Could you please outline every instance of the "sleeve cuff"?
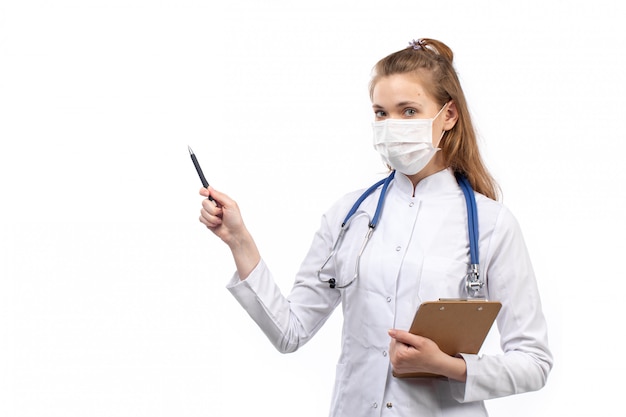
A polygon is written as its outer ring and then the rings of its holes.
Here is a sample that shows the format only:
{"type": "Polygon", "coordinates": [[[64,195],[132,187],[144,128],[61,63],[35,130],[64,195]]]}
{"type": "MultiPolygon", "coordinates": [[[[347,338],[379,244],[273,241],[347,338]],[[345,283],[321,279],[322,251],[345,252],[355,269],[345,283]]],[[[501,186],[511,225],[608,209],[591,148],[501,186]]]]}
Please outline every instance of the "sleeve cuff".
{"type": "Polygon", "coordinates": [[[472,354],[459,354],[460,357],[465,360],[467,372],[466,381],[464,382],[452,380],[449,381],[451,393],[454,399],[460,403],[468,402],[468,399],[471,395],[474,378],[475,365],[478,359],[478,355],[472,354]]]}
{"type": "Polygon", "coordinates": [[[226,288],[232,291],[237,287],[242,286],[244,282],[247,283],[247,286],[254,288],[255,281],[258,281],[260,276],[266,268],[266,267],[264,262],[262,258],[245,280],[242,280],[236,270],[227,283],[226,288]]]}

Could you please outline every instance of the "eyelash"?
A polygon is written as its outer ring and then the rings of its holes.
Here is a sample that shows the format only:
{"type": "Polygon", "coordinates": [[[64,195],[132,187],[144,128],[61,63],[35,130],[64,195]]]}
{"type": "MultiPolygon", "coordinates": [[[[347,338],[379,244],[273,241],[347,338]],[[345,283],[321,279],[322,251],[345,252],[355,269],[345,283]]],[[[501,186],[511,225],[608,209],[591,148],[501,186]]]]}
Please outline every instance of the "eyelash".
{"type": "MultiPolygon", "coordinates": [[[[417,109],[412,108],[408,108],[403,110],[403,115],[406,117],[412,117],[416,116],[418,113],[417,109]]],[[[381,110],[377,110],[376,112],[375,110],[375,116],[378,118],[382,118],[387,117],[387,113],[385,111],[381,110]]]]}

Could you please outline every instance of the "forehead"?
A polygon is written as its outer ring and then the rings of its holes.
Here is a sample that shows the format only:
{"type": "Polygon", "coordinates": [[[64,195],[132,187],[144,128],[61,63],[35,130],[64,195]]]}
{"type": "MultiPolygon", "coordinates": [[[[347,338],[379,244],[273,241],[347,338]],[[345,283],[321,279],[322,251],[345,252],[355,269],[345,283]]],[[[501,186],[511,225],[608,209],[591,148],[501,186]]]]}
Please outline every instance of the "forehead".
{"type": "Polygon", "coordinates": [[[436,104],[435,100],[426,87],[427,85],[422,77],[415,74],[403,73],[405,74],[394,74],[382,77],[378,79],[372,90],[372,104],[382,106],[394,104],[398,102],[412,101],[426,105],[431,104],[436,104]]]}

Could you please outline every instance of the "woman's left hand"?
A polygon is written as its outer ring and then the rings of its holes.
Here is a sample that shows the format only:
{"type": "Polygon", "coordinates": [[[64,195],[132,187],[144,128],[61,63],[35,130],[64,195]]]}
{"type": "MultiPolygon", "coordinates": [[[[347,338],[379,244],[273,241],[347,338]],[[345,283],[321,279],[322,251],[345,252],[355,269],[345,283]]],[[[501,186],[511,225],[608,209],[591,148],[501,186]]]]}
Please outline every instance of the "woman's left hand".
{"type": "Polygon", "coordinates": [[[453,357],[441,351],[435,342],[430,339],[401,330],[392,329],[389,332],[391,339],[389,350],[391,363],[394,371],[399,374],[408,373],[428,373],[446,376],[452,379],[463,381],[466,379],[466,366],[465,361],[461,358],[453,357]]]}

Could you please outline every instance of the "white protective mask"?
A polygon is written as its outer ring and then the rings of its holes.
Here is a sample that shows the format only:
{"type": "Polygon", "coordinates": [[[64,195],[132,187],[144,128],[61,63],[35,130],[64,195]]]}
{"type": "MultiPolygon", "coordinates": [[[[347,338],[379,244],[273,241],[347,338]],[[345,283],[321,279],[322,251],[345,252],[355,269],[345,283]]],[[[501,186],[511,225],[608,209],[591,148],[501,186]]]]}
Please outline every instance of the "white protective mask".
{"type": "MultiPolygon", "coordinates": [[[[432,130],[434,121],[446,107],[447,103],[432,119],[389,119],[373,122],[373,145],[382,157],[383,161],[394,169],[406,175],[414,175],[425,167],[440,148],[435,148],[432,143],[432,130]]],[[[440,138],[444,136],[445,130],[440,138]]]]}

